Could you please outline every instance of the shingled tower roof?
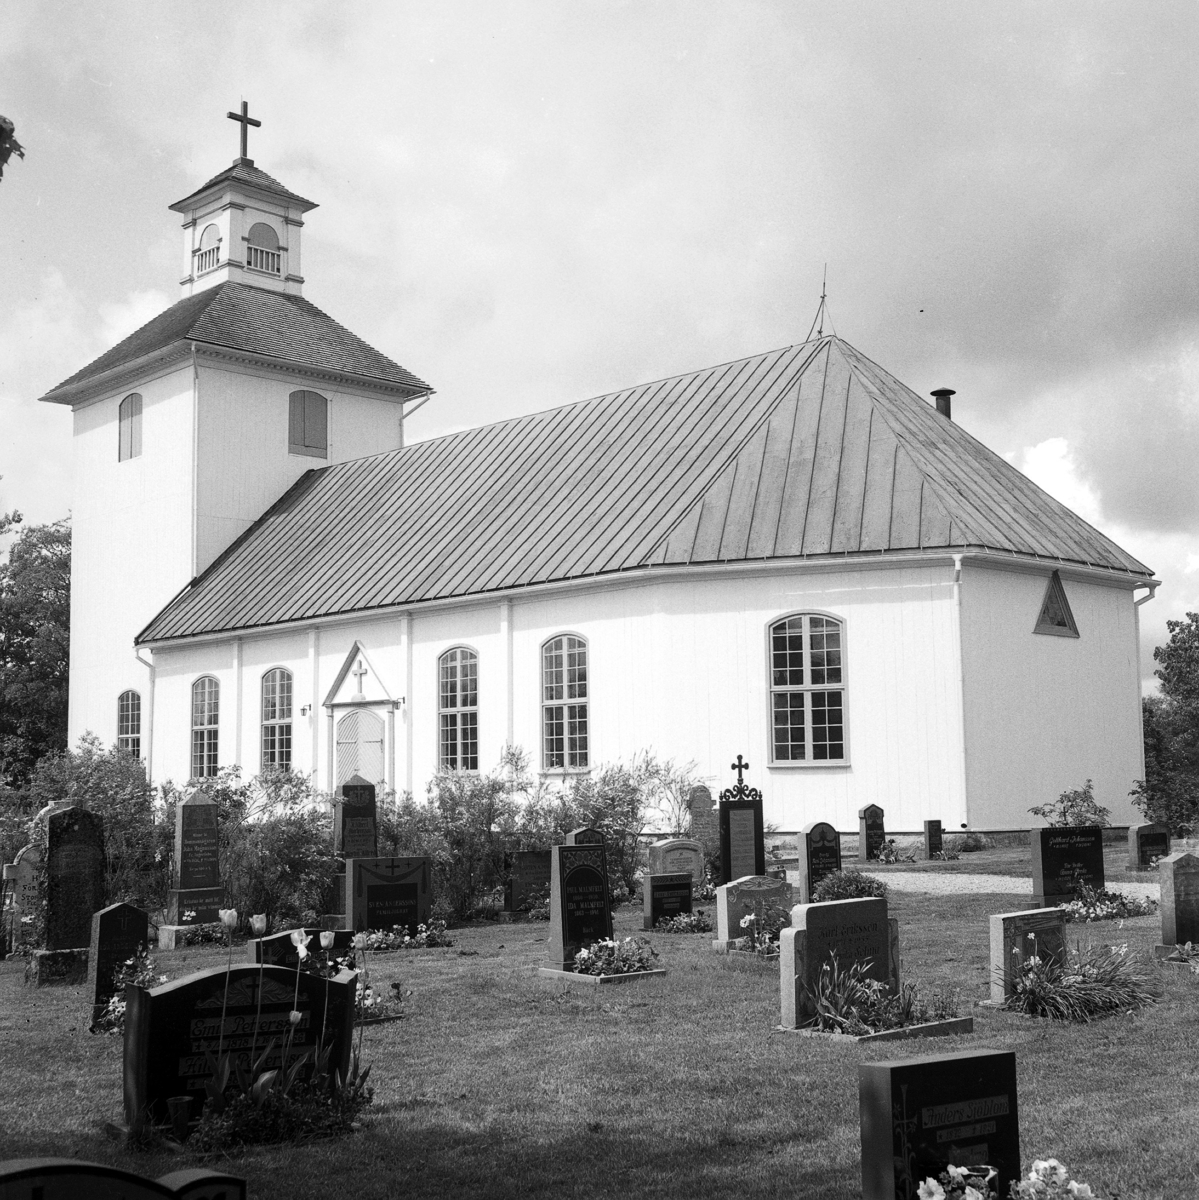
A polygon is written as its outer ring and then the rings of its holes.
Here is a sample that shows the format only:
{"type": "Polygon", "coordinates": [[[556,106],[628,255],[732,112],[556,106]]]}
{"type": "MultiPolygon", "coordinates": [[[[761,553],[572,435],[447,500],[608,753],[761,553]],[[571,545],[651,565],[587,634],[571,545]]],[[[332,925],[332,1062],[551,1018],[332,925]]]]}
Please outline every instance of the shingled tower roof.
{"type": "Polygon", "coordinates": [[[843,340],[826,338],[310,472],[145,628],[138,642],[194,636],[644,569],[700,564],[827,559],[943,549],[997,550],[1143,578],[1149,570],[843,340]]]}

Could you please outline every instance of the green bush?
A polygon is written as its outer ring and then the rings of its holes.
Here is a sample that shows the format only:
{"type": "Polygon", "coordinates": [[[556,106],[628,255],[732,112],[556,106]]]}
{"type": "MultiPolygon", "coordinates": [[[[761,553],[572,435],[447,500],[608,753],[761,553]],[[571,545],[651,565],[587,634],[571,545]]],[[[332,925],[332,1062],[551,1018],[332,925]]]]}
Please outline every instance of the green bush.
{"type": "Polygon", "coordinates": [[[1092,780],[1088,779],[1082,788],[1064,791],[1054,804],[1035,806],[1028,809],[1031,814],[1045,820],[1050,827],[1091,826],[1107,827],[1110,823],[1110,811],[1097,803],[1094,797],[1092,780]]]}
{"type": "Polygon", "coordinates": [[[821,902],[859,898],[880,897],[884,898],[887,894],[887,886],[882,881],[854,870],[839,870],[831,873],[823,878],[813,889],[813,902],[821,902]]]}

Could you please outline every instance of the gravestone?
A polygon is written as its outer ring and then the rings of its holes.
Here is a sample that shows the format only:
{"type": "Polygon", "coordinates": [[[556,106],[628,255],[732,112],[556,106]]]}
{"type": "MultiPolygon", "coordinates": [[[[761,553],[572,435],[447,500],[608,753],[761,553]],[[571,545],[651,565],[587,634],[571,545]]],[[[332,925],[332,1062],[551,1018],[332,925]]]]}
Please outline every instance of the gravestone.
{"type": "Polygon", "coordinates": [[[885,841],[884,811],[879,805],[870,804],[858,810],[859,826],[858,861],[862,863],[878,859],[885,841]]]}
{"type": "Polygon", "coordinates": [[[1171,948],[1176,945],[1199,944],[1199,857],[1189,852],[1182,852],[1168,856],[1160,862],[1162,935],[1164,946],[1171,948]]]}
{"type": "Polygon", "coordinates": [[[1081,884],[1097,890],[1103,889],[1105,884],[1102,831],[1098,826],[1067,826],[1035,829],[1031,831],[1033,903],[1037,907],[1053,907],[1073,901],[1081,884]]]}
{"type": "Polygon", "coordinates": [[[146,912],[129,904],[119,903],[106,907],[93,915],[88,960],[88,988],[93,1000],[92,1022],[96,1021],[114,993],[113,975],[117,967],[136,955],[149,942],[149,918],[146,912]]]}
{"type": "Polygon", "coordinates": [[[341,788],[341,798],[334,804],[334,852],[340,858],[373,858],[378,857],[376,787],[355,773],[341,788]]]}
{"type": "Polygon", "coordinates": [[[1130,826],[1128,833],[1128,870],[1139,871],[1149,870],[1152,858],[1165,859],[1171,852],[1171,838],[1168,826],[1156,823],[1144,823],[1130,826]]]}
{"type": "Polygon", "coordinates": [[[579,845],[604,844],[603,832],[590,827],[581,827],[567,832],[564,845],[579,845]]]}
{"type": "Polygon", "coordinates": [[[575,954],[592,943],[613,937],[605,847],[601,844],[564,845],[552,847],[551,876],[551,910],[548,959],[550,969],[573,971],[575,954]]]}
{"type": "Polygon", "coordinates": [[[36,901],[36,877],[42,858],[40,849],[34,845],[28,845],[16,853],[13,863],[3,865],[3,878],[10,898],[7,916],[10,948],[14,949],[23,942],[30,941],[36,901]]]}
{"type": "Polygon", "coordinates": [[[749,876],[764,876],[766,872],[762,796],[760,790],[745,785],[744,772],[751,766],[739,755],[730,768],[737,772],[737,784],[721,792],[719,807],[720,831],[720,880],[723,885],[749,876]]]}
{"type": "Polygon", "coordinates": [[[702,844],[697,840],[691,839],[673,838],[651,844],[648,849],[649,871],[654,874],[688,872],[692,877],[696,887],[702,887],[705,881],[704,852],[702,844]]]}
{"type": "Polygon", "coordinates": [[[704,785],[695,785],[688,794],[687,804],[690,815],[690,836],[701,843],[706,858],[712,858],[720,852],[720,831],[718,814],[715,807],[710,790],[704,785]]]}
{"type": "Polygon", "coordinates": [[[247,1184],[244,1178],[205,1168],[187,1168],[153,1179],[113,1166],[66,1158],[27,1158],[0,1161],[0,1200],[153,1200],[247,1200],[247,1184]]]}
{"type": "Polygon", "coordinates": [[[516,913],[525,911],[537,900],[544,896],[551,880],[551,850],[538,851],[517,851],[512,854],[509,878],[505,886],[505,912],[516,913]]]}
{"type": "MultiPolygon", "coordinates": [[[[357,972],[344,970],[330,981],[313,974],[276,967],[234,964],[226,977],[226,967],[207,969],[151,989],[128,985],[124,1043],[124,1102],[126,1123],[138,1129],[144,1121],[159,1125],[168,1121],[168,1098],[191,1096],[190,1121],[199,1120],[204,1099],[204,1084],[212,1075],[206,1056],[229,1052],[235,1065],[248,1071],[252,1052],[262,1053],[274,1038],[277,1042],[262,1071],[282,1067],[288,1036],[292,1029],[288,1015],[293,1009],[301,1012],[287,1060],[289,1064],[324,1037],[331,1050],[328,1070],[347,1073],[352,1039],[357,972]]],[[[311,1073],[311,1061],[302,1069],[301,1079],[311,1073]]]]}
{"type": "Polygon", "coordinates": [[[947,1166],[990,1165],[998,1172],[997,1195],[1007,1198],[1011,1183],[1021,1177],[1015,1053],[1011,1051],[976,1051],[958,1054],[927,1056],[859,1064],[859,1089],[863,1200],[896,1200],[914,1197],[926,1178],[937,1179],[947,1166]]]}
{"type": "Polygon", "coordinates": [[[352,931],[377,930],[389,931],[396,926],[406,926],[410,935],[415,936],[419,925],[427,925],[430,917],[432,860],[427,856],[413,857],[385,857],[366,859],[346,859],[347,894],[347,928],[352,931]]]}
{"type": "Polygon", "coordinates": [[[103,906],[105,859],[102,817],[81,808],[73,807],[49,814],[46,863],[46,949],[51,951],[85,948],[90,944],[92,914],[103,906]]]}
{"type": "Polygon", "coordinates": [[[652,930],[660,918],[670,918],[692,911],[693,888],[694,880],[690,872],[648,874],[644,876],[643,907],[643,930],[652,930]]]}
{"type": "Polygon", "coordinates": [[[170,893],[168,924],[174,926],[216,923],[223,898],[219,869],[218,806],[204,792],[198,792],[189,798],[177,804],[174,853],[174,887],[170,893]]]}
{"type": "Polygon", "coordinates": [[[783,880],[762,876],[747,876],[716,888],[717,934],[712,947],[722,953],[736,948],[735,942],[748,934],[741,923],[746,916],[754,914],[758,907],[762,907],[767,916],[779,916],[783,925],[789,924],[793,901],[792,885],[783,880]]]}
{"type": "Polygon", "coordinates": [[[857,962],[868,962],[867,977],[886,983],[892,982],[891,928],[885,898],[872,897],[812,904],[798,904],[792,910],[790,926],[782,931],[780,938],[781,1024],[784,1029],[796,1029],[807,1023],[814,1011],[808,992],[814,992],[823,967],[835,952],[839,970],[845,970],[857,962]]]}
{"type": "Polygon", "coordinates": [[[990,918],[990,1003],[999,1006],[1012,994],[1021,963],[1033,956],[1062,960],[1066,954],[1065,913],[1061,908],[1041,908],[1002,914],[993,914],[990,918]]]}
{"type": "Polygon", "coordinates": [[[811,903],[813,889],[825,876],[842,869],[842,863],[839,832],[828,822],[813,822],[804,827],[800,838],[799,853],[799,874],[798,903],[811,903]]]}
{"type": "Polygon", "coordinates": [[[924,823],[925,857],[931,860],[935,854],[943,853],[943,838],[942,825],[939,820],[926,820],[924,823]]]}
{"type": "MultiPolygon", "coordinates": [[[[247,943],[247,957],[250,962],[284,967],[294,971],[298,963],[297,948],[291,940],[292,929],[262,938],[252,939],[247,943]]],[[[328,954],[334,959],[344,957],[352,951],[354,931],[347,929],[333,931],[334,938],[333,945],[328,954]]],[[[321,947],[320,937],[322,932],[329,932],[318,928],[306,928],[302,931],[312,939],[306,947],[310,955],[323,963],[325,951],[321,947]]]]}

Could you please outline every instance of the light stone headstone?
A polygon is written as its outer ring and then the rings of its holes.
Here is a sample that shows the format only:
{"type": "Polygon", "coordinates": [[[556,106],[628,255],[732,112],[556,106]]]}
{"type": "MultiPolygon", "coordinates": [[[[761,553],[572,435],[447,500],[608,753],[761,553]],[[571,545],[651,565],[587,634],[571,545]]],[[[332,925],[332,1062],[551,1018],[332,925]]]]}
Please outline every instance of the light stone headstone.
{"type": "Polygon", "coordinates": [[[717,936],[713,941],[713,948],[722,952],[734,949],[737,940],[747,935],[741,923],[743,918],[754,913],[757,906],[764,905],[768,912],[778,910],[784,926],[789,923],[793,900],[792,885],[782,880],[763,876],[747,876],[716,888],[717,936]]]}
{"type": "Polygon", "coordinates": [[[590,827],[581,827],[567,832],[564,841],[564,845],[604,845],[604,837],[600,830],[590,827]]]}
{"type": "Polygon", "coordinates": [[[706,857],[713,857],[720,852],[720,834],[718,813],[713,801],[711,792],[705,785],[695,785],[688,794],[688,805],[691,821],[690,835],[701,843],[706,857]]]}
{"type": "Polygon", "coordinates": [[[32,922],[24,922],[25,917],[33,918],[36,899],[36,875],[42,860],[41,850],[34,844],[21,849],[14,857],[14,863],[3,865],[3,877],[11,898],[8,913],[10,924],[9,932],[10,944],[14,947],[29,940],[26,934],[32,922]]]}
{"type": "Polygon", "coordinates": [[[698,840],[674,838],[651,844],[648,849],[649,869],[651,874],[663,874],[685,872],[691,874],[696,887],[701,887],[705,880],[703,845],[698,840]]]}
{"type": "Polygon", "coordinates": [[[1162,938],[1166,948],[1189,943],[1199,944],[1199,857],[1189,852],[1182,852],[1168,856],[1160,862],[1162,938]]]}
{"type": "Polygon", "coordinates": [[[1000,1006],[1012,993],[1021,964],[1034,955],[1043,959],[1053,958],[1060,961],[1064,957],[1066,944],[1064,909],[1058,908],[1042,908],[1015,912],[990,915],[990,1002],[1000,1006]]]}

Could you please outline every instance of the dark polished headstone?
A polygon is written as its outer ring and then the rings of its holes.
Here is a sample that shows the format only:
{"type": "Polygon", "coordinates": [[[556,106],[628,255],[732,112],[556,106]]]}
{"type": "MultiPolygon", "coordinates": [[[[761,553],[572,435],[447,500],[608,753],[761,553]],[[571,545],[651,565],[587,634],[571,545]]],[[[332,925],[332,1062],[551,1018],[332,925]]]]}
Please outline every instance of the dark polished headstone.
{"type": "Polygon", "coordinates": [[[93,1022],[101,1014],[114,993],[113,976],[116,968],[137,954],[149,942],[149,918],[146,912],[131,905],[121,903],[113,905],[93,914],[88,963],[88,988],[93,1000],[93,1022]]]}
{"type": "Polygon", "coordinates": [[[925,820],[924,825],[924,834],[926,858],[931,859],[935,854],[943,853],[943,834],[941,820],[925,820]]]}
{"type": "Polygon", "coordinates": [[[997,1195],[1007,1197],[1012,1182],[1021,1177],[1015,1052],[977,1051],[859,1064],[859,1089],[863,1200],[910,1200],[928,1177],[935,1179],[949,1166],[989,1165],[998,1172],[997,1195]]]}
{"type": "Polygon", "coordinates": [[[740,800],[720,800],[719,805],[721,852],[721,883],[725,884],[748,876],[764,876],[766,872],[763,811],[761,798],[740,800]]]}
{"type": "MultiPolygon", "coordinates": [[[[229,969],[217,966],[150,989],[127,986],[124,1049],[124,1101],[126,1122],[133,1128],[147,1120],[153,1124],[166,1123],[168,1098],[186,1095],[192,1097],[191,1120],[198,1120],[204,1100],[204,1084],[212,1076],[207,1056],[227,1051],[247,1072],[254,1045],[260,1055],[275,1038],[273,1053],[261,1070],[280,1068],[290,1028],[288,1013],[297,1009],[302,1016],[295,1028],[288,1064],[323,1038],[332,1047],[329,1068],[347,1073],[352,1038],[357,972],[343,970],[333,980],[280,967],[236,964],[229,969]]],[[[311,1059],[300,1075],[311,1074],[311,1059]]]]}
{"type": "Polygon", "coordinates": [[[1149,869],[1153,858],[1163,859],[1171,854],[1171,836],[1167,825],[1156,823],[1144,823],[1130,826],[1128,833],[1128,870],[1143,871],[1149,869]]]}
{"type": "Polygon", "coordinates": [[[1163,944],[1168,947],[1190,943],[1199,945],[1199,858],[1188,851],[1167,856],[1160,864],[1162,933],[1163,944]]]}
{"type": "Polygon", "coordinates": [[[551,850],[538,851],[515,851],[511,857],[509,877],[505,886],[505,911],[512,913],[525,911],[527,905],[544,895],[551,878],[551,850]]]}
{"type": "Polygon", "coordinates": [[[810,903],[815,886],[829,874],[842,869],[842,861],[839,832],[828,822],[813,822],[804,827],[800,838],[798,903],[810,903]]]}
{"type": "Polygon", "coordinates": [[[884,811],[879,805],[870,804],[858,810],[859,826],[858,861],[863,862],[877,860],[885,842],[884,811]]]}
{"type": "Polygon", "coordinates": [[[1064,826],[1035,829],[1031,832],[1033,901],[1034,907],[1055,907],[1073,900],[1081,884],[1100,891],[1105,885],[1102,828],[1097,826],[1064,826]]]}
{"type": "Polygon", "coordinates": [[[552,847],[550,932],[548,942],[548,967],[561,970],[573,970],[575,953],[595,942],[613,937],[605,847],[601,844],[583,844],[552,847]]]}
{"type": "Polygon", "coordinates": [[[223,899],[219,862],[218,806],[202,791],[177,804],[174,855],[174,884],[169,901],[169,925],[205,924],[215,922],[223,899]]]}
{"type": "Polygon", "coordinates": [[[135,1200],[247,1200],[247,1184],[245,1178],[206,1168],[194,1167],[175,1171],[154,1179],[111,1165],[94,1163],[72,1158],[28,1158],[0,1161],[0,1196],[7,1200],[135,1200]]]}
{"type": "Polygon", "coordinates": [[[334,803],[334,853],[341,858],[373,858],[378,856],[376,787],[355,773],[341,788],[341,798],[334,803]]]}
{"type": "Polygon", "coordinates": [[[352,931],[389,930],[396,926],[406,926],[410,935],[416,935],[418,926],[429,922],[431,903],[432,858],[421,857],[384,857],[368,859],[346,859],[347,896],[347,928],[352,931]]]}
{"type": "Polygon", "coordinates": [[[673,917],[692,911],[694,877],[689,871],[659,874],[648,874],[643,877],[643,929],[652,930],[660,919],[673,917]]]}
{"type": "Polygon", "coordinates": [[[70,807],[50,814],[48,820],[48,841],[46,859],[46,950],[84,949],[90,945],[93,914],[103,907],[105,888],[105,855],[102,817],[78,807],[70,807]]]}
{"type": "MultiPolygon", "coordinates": [[[[251,962],[285,967],[294,970],[299,962],[297,949],[291,938],[292,929],[261,938],[250,940],[247,944],[247,958],[251,962]]],[[[351,951],[354,932],[348,929],[333,930],[334,944],[328,952],[332,958],[342,958],[351,951]]],[[[306,927],[302,932],[312,939],[306,946],[308,953],[322,963],[325,951],[321,947],[321,933],[327,931],[317,927],[306,927]]]]}

